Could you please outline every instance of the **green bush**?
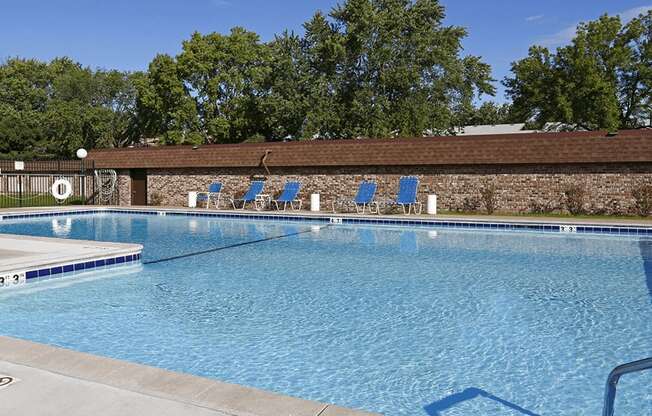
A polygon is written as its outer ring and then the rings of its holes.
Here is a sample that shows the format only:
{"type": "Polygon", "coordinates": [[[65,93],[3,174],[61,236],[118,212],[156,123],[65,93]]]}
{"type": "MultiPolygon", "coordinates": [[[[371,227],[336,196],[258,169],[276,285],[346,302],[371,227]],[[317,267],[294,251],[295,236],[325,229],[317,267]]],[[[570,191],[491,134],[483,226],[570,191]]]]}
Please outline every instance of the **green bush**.
{"type": "Polygon", "coordinates": [[[638,187],[632,190],[632,195],[635,201],[635,209],[637,214],[644,217],[649,216],[652,212],[652,185],[647,184],[638,187]]]}
{"type": "Polygon", "coordinates": [[[488,215],[490,215],[494,213],[497,207],[497,203],[496,186],[492,183],[486,182],[480,190],[481,199],[485,209],[488,215]]]}
{"type": "Polygon", "coordinates": [[[564,188],[564,205],[568,212],[574,215],[580,215],[585,213],[585,198],[586,192],[583,186],[577,185],[569,185],[564,188]]]}

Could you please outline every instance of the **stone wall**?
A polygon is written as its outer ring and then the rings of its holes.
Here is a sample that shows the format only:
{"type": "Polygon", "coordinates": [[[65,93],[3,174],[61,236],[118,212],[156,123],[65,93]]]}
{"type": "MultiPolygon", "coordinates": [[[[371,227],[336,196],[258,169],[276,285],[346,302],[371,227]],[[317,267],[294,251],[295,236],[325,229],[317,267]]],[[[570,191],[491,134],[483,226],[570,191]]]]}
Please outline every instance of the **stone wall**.
{"type": "Polygon", "coordinates": [[[117,178],[118,200],[120,206],[131,206],[131,183],[130,174],[129,170],[118,170],[117,173],[117,178]]]}
{"type": "MultiPolygon", "coordinates": [[[[343,196],[353,197],[361,180],[375,180],[378,184],[377,201],[395,197],[400,177],[407,174],[419,176],[420,180],[419,200],[425,203],[427,194],[437,194],[439,209],[447,211],[482,211],[484,207],[480,192],[483,187],[491,186],[495,188],[497,212],[524,213],[564,207],[564,190],[571,186],[577,186],[585,190],[585,211],[599,214],[625,214],[635,210],[632,190],[644,184],[652,184],[652,164],[639,164],[578,165],[468,166],[370,167],[292,168],[273,168],[268,176],[262,169],[233,168],[148,169],[148,199],[151,205],[176,206],[186,206],[188,192],[206,190],[211,181],[223,182],[223,195],[242,196],[254,175],[266,177],[266,193],[278,195],[286,180],[299,180],[303,185],[300,196],[307,207],[310,193],[321,193],[322,210],[329,209],[333,200],[343,196]]],[[[128,171],[121,171],[119,177],[121,205],[129,205],[131,193],[128,171]]]]}

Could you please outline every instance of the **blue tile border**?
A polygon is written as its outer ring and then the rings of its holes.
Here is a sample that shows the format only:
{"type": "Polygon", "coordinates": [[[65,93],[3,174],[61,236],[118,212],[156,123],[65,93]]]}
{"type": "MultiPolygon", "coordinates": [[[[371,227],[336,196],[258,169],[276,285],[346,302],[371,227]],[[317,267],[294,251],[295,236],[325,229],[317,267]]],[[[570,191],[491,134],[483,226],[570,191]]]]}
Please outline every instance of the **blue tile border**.
{"type": "Polygon", "coordinates": [[[140,262],[141,258],[141,252],[124,255],[82,262],[74,262],[70,264],[59,265],[52,267],[38,269],[26,270],[25,277],[27,281],[42,277],[46,277],[58,275],[76,271],[85,271],[111,265],[123,264],[136,262],[140,262]]]}
{"type": "Polygon", "coordinates": [[[652,227],[623,225],[608,225],[592,224],[517,222],[500,221],[500,222],[427,219],[414,219],[398,218],[394,219],[330,215],[292,215],[284,214],[272,215],[263,213],[211,212],[186,211],[178,210],[149,210],[114,208],[106,209],[86,209],[61,211],[29,212],[17,214],[0,214],[0,221],[8,220],[79,215],[106,214],[134,214],[141,215],[206,217],[218,218],[298,222],[330,223],[332,218],[341,219],[341,224],[355,225],[356,224],[446,228],[474,230],[525,231],[547,233],[583,233],[631,236],[652,236],[652,227]],[[572,226],[572,231],[564,230],[572,226]]]}

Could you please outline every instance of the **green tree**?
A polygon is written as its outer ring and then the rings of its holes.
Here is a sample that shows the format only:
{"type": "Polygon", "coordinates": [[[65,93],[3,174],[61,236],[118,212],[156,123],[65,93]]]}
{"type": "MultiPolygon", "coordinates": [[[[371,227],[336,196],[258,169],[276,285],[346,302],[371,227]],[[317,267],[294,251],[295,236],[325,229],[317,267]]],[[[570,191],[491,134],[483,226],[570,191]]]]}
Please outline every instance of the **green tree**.
{"type": "Polygon", "coordinates": [[[189,41],[184,41],[182,53],[177,57],[178,74],[195,101],[201,127],[207,142],[212,143],[240,142],[248,139],[259,133],[262,117],[259,107],[259,101],[266,93],[264,86],[268,74],[267,55],[269,50],[259,39],[257,34],[238,27],[232,29],[229,35],[223,35],[216,33],[205,35],[194,33],[189,41]]]}
{"type": "Polygon", "coordinates": [[[314,95],[333,105],[339,117],[333,124],[324,123],[318,134],[328,137],[365,137],[420,136],[427,132],[451,131],[455,126],[455,112],[471,108],[474,99],[479,94],[494,94],[489,66],[474,56],[461,57],[461,42],[467,33],[463,27],[443,26],[444,9],[437,0],[348,0],[332,10],[329,20],[318,12],[306,26],[306,35],[309,45],[308,53],[317,79],[315,83],[323,91],[316,91],[314,95]]]}
{"type": "Polygon", "coordinates": [[[597,20],[579,25],[575,36],[570,45],[559,48],[554,54],[544,47],[536,46],[531,48],[527,57],[512,64],[513,76],[505,79],[504,84],[513,102],[513,114],[523,120],[534,121],[540,128],[545,122],[558,121],[589,129],[612,129],[637,127],[649,122],[652,80],[650,66],[652,51],[650,40],[652,36],[652,10],[623,26],[619,17],[602,16],[597,20]]]}
{"type": "Polygon", "coordinates": [[[479,107],[472,107],[470,111],[460,113],[461,120],[460,125],[491,125],[512,123],[511,106],[510,104],[502,104],[500,105],[490,101],[482,103],[479,107]]]}
{"type": "Polygon", "coordinates": [[[168,55],[157,55],[150,64],[147,75],[136,80],[137,98],[137,109],[141,133],[152,138],[160,136],[164,144],[201,144],[204,140],[199,128],[197,111],[195,102],[188,92],[179,76],[176,60],[168,55]]]}
{"type": "Polygon", "coordinates": [[[90,70],[67,58],[57,58],[48,63],[25,59],[13,58],[0,65],[0,157],[25,158],[72,157],[76,149],[83,146],[89,148],[100,146],[125,146],[139,139],[140,134],[136,125],[135,100],[135,90],[132,80],[137,75],[118,71],[90,70]]]}
{"type": "Polygon", "coordinates": [[[275,140],[290,138],[294,139],[302,137],[307,113],[314,104],[309,98],[312,83],[308,77],[308,64],[304,50],[304,43],[300,37],[292,33],[285,32],[268,44],[269,50],[266,66],[268,67],[267,76],[263,85],[263,94],[258,98],[257,103],[260,112],[261,122],[259,133],[268,139],[275,140]]]}

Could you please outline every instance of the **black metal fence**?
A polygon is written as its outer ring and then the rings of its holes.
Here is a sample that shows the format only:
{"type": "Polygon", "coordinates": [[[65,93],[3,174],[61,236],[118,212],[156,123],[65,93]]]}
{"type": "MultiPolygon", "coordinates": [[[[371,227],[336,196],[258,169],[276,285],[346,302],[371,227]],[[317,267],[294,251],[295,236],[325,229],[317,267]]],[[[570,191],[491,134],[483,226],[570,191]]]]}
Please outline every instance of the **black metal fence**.
{"type": "Polygon", "coordinates": [[[118,198],[118,190],[114,179],[112,184],[107,183],[107,177],[96,174],[94,162],[77,160],[17,161],[0,160],[0,208],[28,207],[66,205],[80,205],[117,204],[118,198]],[[111,193],[106,192],[107,185],[114,187],[111,193]]]}

